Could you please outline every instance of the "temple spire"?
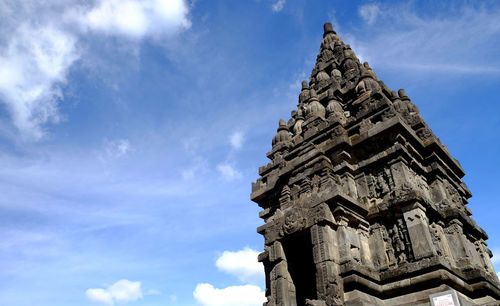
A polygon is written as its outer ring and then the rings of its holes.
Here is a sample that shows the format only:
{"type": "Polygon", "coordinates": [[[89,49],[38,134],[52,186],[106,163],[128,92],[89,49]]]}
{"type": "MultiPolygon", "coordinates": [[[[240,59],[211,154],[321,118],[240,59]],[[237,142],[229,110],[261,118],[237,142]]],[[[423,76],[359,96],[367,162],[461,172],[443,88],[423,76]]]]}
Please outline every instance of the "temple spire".
{"type": "Polygon", "coordinates": [[[303,80],[298,103],[287,123],[281,118],[268,155],[269,164],[259,168],[260,177],[252,186],[251,198],[263,209],[258,215],[266,222],[257,231],[265,237],[264,251],[258,256],[266,272],[266,306],[302,305],[429,305],[433,296],[441,294],[458,297],[462,305],[500,305],[500,283],[490,260],[491,253],[486,244],[487,235],[474,221],[466,204],[471,194],[461,179],[465,174],[460,165],[433,133],[403,89],[396,92],[388,88],[377,76],[367,63],[360,63],[353,50],[338,37],[330,23],[325,23],[321,47],[308,82],[303,80]]]}

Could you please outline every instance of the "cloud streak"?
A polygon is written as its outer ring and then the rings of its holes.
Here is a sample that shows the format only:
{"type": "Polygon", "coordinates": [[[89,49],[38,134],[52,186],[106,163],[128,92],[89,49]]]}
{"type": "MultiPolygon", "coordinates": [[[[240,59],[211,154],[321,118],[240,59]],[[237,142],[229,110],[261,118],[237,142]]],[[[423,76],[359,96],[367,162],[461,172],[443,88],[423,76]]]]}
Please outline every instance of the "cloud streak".
{"type": "Polygon", "coordinates": [[[401,69],[409,71],[434,72],[450,73],[451,75],[462,74],[474,74],[481,73],[500,74],[500,61],[490,55],[498,53],[498,48],[500,41],[500,8],[493,8],[462,6],[457,9],[441,10],[431,13],[417,12],[411,4],[403,4],[395,6],[371,4],[359,7],[359,13],[366,22],[366,26],[345,35],[347,41],[352,44],[355,52],[362,55],[369,53],[369,57],[362,56],[364,60],[368,60],[373,66],[380,67],[401,69]],[[447,11],[446,15],[441,11],[447,11]],[[371,26],[376,23],[376,27],[371,26]]]}

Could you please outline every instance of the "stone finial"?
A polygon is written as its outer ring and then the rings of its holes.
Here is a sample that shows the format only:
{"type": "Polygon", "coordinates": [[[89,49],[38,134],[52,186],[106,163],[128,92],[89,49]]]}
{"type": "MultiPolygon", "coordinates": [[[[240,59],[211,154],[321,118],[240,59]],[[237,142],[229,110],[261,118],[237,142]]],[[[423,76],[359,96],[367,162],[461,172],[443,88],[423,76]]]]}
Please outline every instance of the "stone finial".
{"type": "Polygon", "coordinates": [[[310,97],[309,90],[308,82],[304,80],[303,82],[302,80],[302,87],[301,92],[299,95],[299,105],[300,105],[306,102],[309,98],[310,97]]]}
{"type": "Polygon", "coordinates": [[[329,22],[328,22],[324,24],[324,32],[323,36],[324,38],[327,34],[331,33],[336,34],[336,33],[333,29],[332,24],[329,22]]]}
{"type": "Polygon", "coordinates": [[[282,119],[280,119],[279,122],[279,126],[277,131],[286,130],[288,131],[288,127],[287,129],[286,124],[284,120],[282,119]]]}
{"type": "Polygon", "coordinates": [[[324,118],[325,118],[326,113],[325,108],[319,101],[316,93],[314,89],[311,89],[311,97],[307,106],[306,111],[307,109],[306,117],[318,116],[324,118]]]}
{"type": "Polygon", "coordinates": [[[281,142],[288,141],[291,139],[291,134],[290,136],[289,130],[286,123],[283,119],[280,119],[279,122],[279,126],[277,130],[277,134],[273,137],[272,144],[274,146],[279,143],[281,142]]]}
{"type": "Polygon", "coordinates": [[[407,97],[406,93],[404,89],[399,89],[398,92],[399,97],[403,100],[410,100],[408,96],[407,97]]]}

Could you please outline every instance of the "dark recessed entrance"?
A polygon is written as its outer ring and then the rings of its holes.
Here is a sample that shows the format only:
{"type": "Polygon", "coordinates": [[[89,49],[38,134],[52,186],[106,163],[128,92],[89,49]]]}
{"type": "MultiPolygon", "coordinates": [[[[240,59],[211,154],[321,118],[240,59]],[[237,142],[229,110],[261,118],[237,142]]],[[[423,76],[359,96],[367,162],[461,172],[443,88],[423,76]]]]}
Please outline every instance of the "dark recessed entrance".
{"type": "Polygon", "coordinates": [[[283,239],[282,243],[287,261],[288,269],[294,283],[296,291],[297,305],[301,306],[305,305],[305,299],[317,299],[316,284],[316,267],[313,258],[311,238],[309,229],[304,231],[293,234],[283,239]]]}

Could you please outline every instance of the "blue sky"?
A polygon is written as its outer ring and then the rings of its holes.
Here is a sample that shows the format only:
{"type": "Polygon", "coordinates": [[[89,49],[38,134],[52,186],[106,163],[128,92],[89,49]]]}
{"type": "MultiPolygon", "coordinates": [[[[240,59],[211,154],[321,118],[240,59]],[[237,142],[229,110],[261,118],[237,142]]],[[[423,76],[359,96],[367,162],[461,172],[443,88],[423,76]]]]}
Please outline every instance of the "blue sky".
{"type": "Polygon", "coordinates": [[[330,21],[338,33],[392,90],[403,88],[419,108],[425,120],[467,172],[464,180],[473,194],[469,206],[477,223],[489,233],[489,248],[500,257],[499,201],[500,111],[500,3],[493,1],[315,1],[267,0],[231,1],[136,0],[50,1],[6,0],[0,2],[0,211],[0,301],[3,306],[43,305],[262,305],[263,271],[255,259],[263,247],[263,239],[255,231],[260,224],[257,205],[249,201],[250,183],[256,180],[258,167],[264,165],[280,118],[287,120],[297,101],[301,80],[308,78],[321,42],[323,22],[330,21]]]}

